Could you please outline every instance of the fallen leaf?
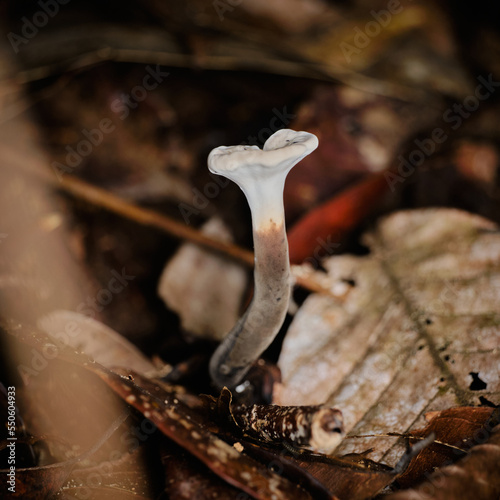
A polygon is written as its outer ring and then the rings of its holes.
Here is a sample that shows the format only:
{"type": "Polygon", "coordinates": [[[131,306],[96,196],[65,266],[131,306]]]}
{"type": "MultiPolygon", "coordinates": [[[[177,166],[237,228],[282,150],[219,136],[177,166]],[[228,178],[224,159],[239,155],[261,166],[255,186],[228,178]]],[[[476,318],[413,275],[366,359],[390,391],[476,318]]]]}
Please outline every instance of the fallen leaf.
{"type": "MultiPolygon", "coordinates": [[[[83,368],[88,371],[88,375],[95,374],[124,401],[144,415],[144,422],[149,422],[149,429],[159,429],[163,434],[200,460],[222,479],[258,499],[306,500],[312,498],[308,492],[244,454],[240,452],[208,430],[200,420],[200,416],[181,401],[158,385],[139,374],[134,375],[139,384],[135,383],[132,376],[127,377],[121,376],[96,362],[91,361],[85,354],[77,352],[61,343],[57,350],[57,361],[72,365],[79,369],[83,368]],[[141,387],[141,385],[154,389],[154,394],[141,387]]],[[[44,333],[19,324],[14,327],[8,323],[3,328],[21,342],[41,351],[51,344],[51,339],[44,333]]]]}
{"type": "Polygon", "coordinates": [[[167,480],[165,490],[171,500],[202,500],[214,498],[225,500],[232,500],[239,497],[237,495],[242,493],[237,489],[227,484],[202,464],[184,451],[180,447],[170,444],[162,450],[161,458],[165,468],[167,480]]]}
{"type": "Polygon", "coordinates": [[[500,495],[500,476],[498,472],[500,464],[500,426],[496,426],[492,431],[490,439],[485,444],[479,444],[471,449],[469,453],[455,464],[437,469],[433,474],[429,474],[427,480],[414,489],[406,490],[384,497],[388,500],[439,500],[458,499],[497,500],[500,495]]]}
{"type": "Polygon", "coordinates": [[[59,310],[42,317],[38,322],[38,326],[53,338],[79,351],[84,352],[96,361],[109,368],[114,367],[126,367],[140,373],[155,372],[155,367],[149,359],[133,344],[117,332],[100,322],[82,314],[71,311],[59,310]]]}
{"type": "MultiPolygon", "coordinates": [[[[494,403],[500,400],[499,360],[498,341],[500,334],[498,308],[500,301],[500,238],[496,224],[477,216],[452,209],[430,209],[397,213],[382,220],[366,238],[372,254],[361,257],[346,255],[326,259],[323,263],[332,289],[341,284],[350,289],[339,305],[329,297],[313,294],[308,297],[295,317],[286,335],[279,361],[283,383],[277,386],[275,402],[283,405],[306,404],[328,404],[342,409],[346,429],[351,435],[401,433],[425,426],[425,413],[454,406],[479,405],[481,395],[494,403]],[[471,371],[485,384],[480,391],[471,386],[471,371]]],[[[360,437],[355,439],[345,439],[335,453],[361,453],[368,448],[375,448],[369,458],[394,466],[405,449],[391,437],[360,437]]]]}
{"type": "MultiPolygon", "coordinates": [[[[162,273],[158,287],[158,293],[168,307],[180,315],[182,327],[186,331],[200,337],[221,340],[230,330],[238,320],[242,298],[246,288],[247,280],[247,273],[241,266],[223,257],[216,255],[190,243],[185,243],[168,263],[162,273]]],[[[220,219],[213,218],[204,225],[202,230],[205,234],[216,237],[222,241],[231,242],[232,238],[228,229],[220,219]]]]}
{"type": "Polygon", "coordinates": [[[394,480],[396,476],[389,468],[385,470],[381,467],[369,467],[356,466],[345,461],[342,465],[338,462],[335,464],[301,460],[299,459],[300,466],[323,483],[340,500],[362,500],[373,497],[394,480]]]}
{"type": "Polygon", "coordinates": [[[151,447],[138,447],[133,451],[113,460],[103,461],[94,466],[78,467],[73,470],[60,492],[61,498],[81,498],[85,497],[99,500],[116,499],[125,500],[129,498],[137,500],[144,500],[154,498],[162,486],[162,481],[159,481],[155,492],[152,479],[159,469],[149,464],[147,469],[137,465],[147,463],[147,451],[151,452],[151,447]]]}
{"type": "MultiPolygon", "coordinates": [[[[75,461],[73,460],[47,466],[16,469],[15,482],[15,492],[8,490],[9,485],[5,479],[0,486],[0,493],[3,498],[19,498],[33,500],[41,498],[51,498],[60,490],[75,465],[75,461]]],[[[6,478],[7,470],[0,470],[1,475],[6,478]]]]}
{"type": "MultiPolygon", "coordinates": [[[[77,465],[85,459],[94,458],[95,453],[107,443],[109,438],[118,429],[128,416],[128,412],[125,412],[116,419],[111,424],[105,432],[94,438],[94,442],[92,446],[82,454],[71,459],[43,466],[38,466],[27,468],[16,468],[14,476],[15,484],[14,491],[8,489],[10,485],[4,480],[0,486],[0,494],[5,498],[10,497],[28,499],[51,498],[58,493],[70,474],[77,465]]],[[[7,474],[7,470],[1,470],[2,475],[7,474]]]]}
{"type": "MultiPolygon", "coordinates": [[[[325,85],[316,87],[311,98],[300,107],[291,127],[296,130],[307,130],[318,135],[319,145],[314,155],[304,158],[299,167],[292,170],[288,176],[284,191],[286,213],[289,220],[308,212],[311,208],[330,199],[333,194],[357,182],[364,184],[362,179],[391,167],[402,145],[418,131],[435,123],[436,110],[429,107],[401,101],[363,91],[347,86],[334,87],[325,85]]],[[[362,205],[362,198],[356,201],[362,205]]]]}
{"type": "Polygon", "coordinates": [[[309,494],[284,478],[264,467],[249,457],[239,452],[233,447],[210,432],[203,423],[199,415],[191,410],[184,404],[167,393],[160,390],[153,393],[142,389],[141,385],[152,389],[152,382],[137,375],[135,379],[139,385],[134,384],[128,379],[121,380],[112,373],[105,373],[97,367],[99,374],[103,380],[127,401],[155,424],[162,432],[199,459],[214,472],[228,482],[259,499],[272,498],[281,499],[310,498],[309,494]]]}
{"type": "MultiPolygon", "coordinates": [[[[433,432],[435,436],[435,443],[423,449],[412,461],[407,469],[396,481],[402,487],[407,487],[417,483],[432,473],[434,469],[453,462],[469,451],[472,446],[480,444],[488,439],[492,427],[489,422],[494,409],[489,407],[458,407],[437,412],[426,427],[411,432],[412,438],[422,438],[433,432]]],[[[410,442],[416,442],[410,438],[410,442]]]]}
{"type": "MultiPolygon", "coordinates": [[[[307,490],[311,492],[315,500],[341,500],[332,492],[336,489],[331,487],[334,482],[329,480],[336,472],[335,467],[330,464],[325,466],[322,478],[314,468],[315,463],[307,462],[307,464],[294,456],[290,449],[285,448],[279,449],[271,449],[242,440],[242,443],[238,442],[244,452],[264,463],[268,463],[275,470],[281,473],[286,477],[299,484],[307,490]]],[[[391,481],[392,477],[383,484],[391,481]]]]}
{"type": "Polygon", "coordinates": [[[388,185],[383,175],[375,175],[355,184],[336,195],[330,200],[309,212],[297,222],[294,225],[288,233],[290,260],[291,264],[298,264],[307,259],[318,261],[335,253],[348,231],[353,229],[370,211],[387,189],[388,185]]]}

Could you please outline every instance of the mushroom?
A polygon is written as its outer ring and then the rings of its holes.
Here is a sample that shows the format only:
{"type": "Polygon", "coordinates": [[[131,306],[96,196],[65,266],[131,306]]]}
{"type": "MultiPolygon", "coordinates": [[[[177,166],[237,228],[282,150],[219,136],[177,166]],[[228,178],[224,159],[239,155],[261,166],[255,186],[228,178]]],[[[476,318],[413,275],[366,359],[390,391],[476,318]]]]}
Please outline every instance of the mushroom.
{"type": "Polygon", "coordinates": [[[282,129],[270,136],[261,150],[256,146],[221,146],[211,151],[208,158],[208,168],[212,173],[226,177],[236,183],[245,194],[251,211],[254,246],[254,293],[250,306],[217,348],[210,361],[210,374],[213,382],[219,387],[234,387],[240,382],[252,365],[272,342],[282,325],[288,309],[291,289],[289,256],[284,216],[283,192],[286,175],[298,162],[317,148],[319,139],[313,134],[282,129]]]}

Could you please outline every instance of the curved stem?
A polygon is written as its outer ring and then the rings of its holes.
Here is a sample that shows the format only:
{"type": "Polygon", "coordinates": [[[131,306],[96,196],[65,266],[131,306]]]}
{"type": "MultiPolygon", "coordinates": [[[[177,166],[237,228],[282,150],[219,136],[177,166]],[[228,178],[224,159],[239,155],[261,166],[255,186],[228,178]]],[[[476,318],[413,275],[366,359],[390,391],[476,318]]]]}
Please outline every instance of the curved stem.
{"type": "MultiPolygon", "coordinates": [[[[277,222],[268,220],[265,229],[261,229],[262,225],[255,226],[261,222],[254,214],[252,210],[255,259],[254,282],[254,294],[251,304],[245,313],[219,346],[210,360],[210,372],[212,379],[217,386],[233,387],[239,383],[252,365],[272,342],[282,325],[288,309],[291,287],[288,247],[283,214],[277,222]]],[[[281,200],[281,213],[283,211],[281,200]]]]}

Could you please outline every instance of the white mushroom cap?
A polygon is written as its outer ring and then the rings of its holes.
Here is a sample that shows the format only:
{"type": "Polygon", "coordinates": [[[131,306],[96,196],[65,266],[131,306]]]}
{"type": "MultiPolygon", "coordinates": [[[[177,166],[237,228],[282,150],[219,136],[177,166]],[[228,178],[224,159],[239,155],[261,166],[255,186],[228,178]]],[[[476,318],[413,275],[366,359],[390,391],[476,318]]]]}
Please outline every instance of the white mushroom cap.
{"type": "Polygon", "coordinates": [[[208,167],[212,173],[224,176],[236,183],[242,189],[246,196],[251,210],[254,227],[260,230],[265,230],[271,225],[284,223],[282,198],[285,179],[289,171],[301,160],[317,148],[318,140],[316,136],[307,132],[298,132],[288,129],[282,129],[273,134],[265,143],[262,150],[256,146],[221,146],[212,150],[208,158],[208,167]]]}

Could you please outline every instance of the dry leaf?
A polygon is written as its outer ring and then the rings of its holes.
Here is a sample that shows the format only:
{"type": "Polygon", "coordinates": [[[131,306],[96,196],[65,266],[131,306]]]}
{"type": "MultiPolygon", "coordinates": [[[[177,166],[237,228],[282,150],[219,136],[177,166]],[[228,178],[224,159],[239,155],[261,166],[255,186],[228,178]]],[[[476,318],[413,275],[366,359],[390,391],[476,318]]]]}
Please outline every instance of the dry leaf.
{"type": "Polygon", "coordinates": [[[169,498],[173,500],[204,500],[208,498],[216,498],[222,500],[231,500],[238,498],[238,494],[243,495],[240,491],[224,482],[198,461],[186,453],[180,448],[172,443],[164,446],[161,457],[166,473],[167,479],[165,488],[169,498]]]}
{"type": "MultiPolygon", "coordinates": [[[[471,447],[487,440],[493,426],[490,422],[494,409],[489,407],[460,407],[431,413],[431,421],[425,428],[412,431],[411,435],[421,439],[433,432],[436,442],[425,448],[413,459],[408,468],[397,480],[398,485],[404,488],[416,484],[427,477],[437,468],[449,464],[462,457],[471,447]]],[[[497,421],[494,415],[493,422],[497,421]]],[[[411,439],[412,444],[416,441],[411,439]]]]}
{"type": "Polygon", "coordinates": [[[433,126],[439,117],[440,104],[433,107],[411,102],[406,102],[358,90],[349,86],[337,86],[319,85],[313,91],[310,98],[300,106],[290,128],[297,130],[306,130],[317,135],[320,139],[318,148],[314,155],[304,158],[300,167],[291,171],[287,178],[284,194],[287,217],[295,217],[314,206],[331,198],[332,194],[371,173],[383,171],[393,165],[403,145],[419,131],[433,126]]]}
{"type": "Polygon", "coordinates": [[[500,495],[500,474],[498,473],[500,464],[500,425],[492,429],[492,434],[488,442],[475,446],[466,457],[460,460],[455,464],[438,469],[424,482],[414,489],[401,491],[385,498],[389,500],[441,500],[456,499],[497,500],[500,495]]]}
{"type": "MultiPolygon", "coordinates": [[[[237,450],[208,430],[201,420],[199,415],[161,386],[138,374],[127,377],[121,376],[96,362],[92,362],[85,354],[76,352],[70,347],[60,344],[57,348],[57,361],[62,365],[67,365],[66,370],[88,371],[86,376],[96,379],[91,375],[96,374],[110,388],[127,403],[143,414],[148,424],[149,435],[157,429],[200,460],[220,477],[257,499],[280,499],[287,500],[312,498],[305,490],[237,450]]],[[[46,334],[22,325],[13,326],[9,323],[1,326],[21,343],[31,347],[35,350],[42,351],[53,345],[51,340],[46,334]]],[[[98,385],[91,388],[95,393],[98,385]]],[[[128,416],[128,410],[121,413],[128,416]]],[[[114,450],[119,450],[115,443],[114,450]]],[[[141,444],[136,437],[137,445],[141,444]]],[[[114,408],[108,408],[107,413],[114,408]]]]}
{"type": "MultiPolygon", "coordinates": [[[[283,500],[287,499],[312,498],[307,493],[292,483],[260,465],[211,433],[199,421],[196,414],[180,401],[174,398],[162,399],[165,395],[157,392],[153,395],[126,378],[122,378],[111,372],[107,372],[97,365],[93,365],[92,370],[96,373],[114,390],[139,411],[167,436],[183,447],[198,458],[214,472],[227,481],[259,499],[275,498],[283,500]]],[[[142,379],[138,377],[140,384],[142,379]]]]}
{"type": "Polygon", "coordinates": [[[473,181],[481,185],[490,190],[494,187],[498,169],[499,153],[498,149],[490,143],[479,141],[464,140],[459,143],[454,155],[457,169],[464,177],[473,181]]]}
{"type": "MultiPolygon", "coordinates": [[[[220,340],[225,336],[238,320],[242,298],[246,288],[247,277],[246,272],[240,265],[188,243],[183,245],[168,263],[162,274],[157,291],[168,307],[180,315],[183,329],[200,337],[220,340]]],[[[208,235],[215,236],[222,241],[232,241],[229,231],[221,220],[217,218],[213,218],[203,226],[203,232],[208,235]]]]}
{"type": "Polygon", "coordinates": [[[125,367],[141,373],[154,372],[156,368],[141,351],[124,337],[112,329],[100,322],[82,314],[71,311],[59,310],[51,313],[38,321],[39,327],[53,338],[79,351],[84,352],[98,362],[107,367],[125,367]]]}
{"type": "Polygon", "coordinates": [[[312,210],[300,219],[288,232],[290,262],[295,265],[304,261],[319,261],[323,258],[333,255],[341,244],[342,239],[370,212],[387,190],[388,186],[382,174],[367,178],[336,195],[330,200],[312,210]]]}
{"type": "MultiPolygon", "coordinates": [[[[479,395],[498,403],[500,394],[499,362],[500,246],[500,238],[496,224],[477,216],[451,209],[431,209],[397,213],[382,220],[374,231],[365,238],[371,249],[371,254],[363,257],[345,255],[331,258],[324,262],[332,290],[341,285],[349,289],[341,307],[326,296],[311,295],[304,303],[287,332],[279,362],[283,377],[275,398],[277,404],[329,404],[342,409],[346,430],[358,435],[408,431],[425,425],[424,412],[456,406],[480,404],[479,395]]],[[[394,438],[346,439],[335,453],[361,452],[371,447],[376,447],[370,458],[394,465],[403,451],[400,445],[394,445],[394,438]]]]}
{"type": "Polygon", "coordinates": [[[147,453],[151,449],[146,447],[136,447],[138,448],[116,459],[107,460],[91,467],[75,468],[60,492],[60,496],[65,499],[74,498],[90,498],[98,500],[112,500],[116,499],[123,500],[131,499],[136,500],[146,500],[154,498],[156,494],[151,478],[156,470],[144,465],[147,461],[147,453]]]}
{"type": "Polygon", "coordinates": [[[255,0],[252,2],[242,2],[241,7],[246,13],[260,18],[264,21],[270,21],[274,23],[285,32],[292,33],[305,33],[316,25],[321,24],[325,16],[332,17],[332,13],[329,10],[329,6],[321,0],[255,0]]]}

